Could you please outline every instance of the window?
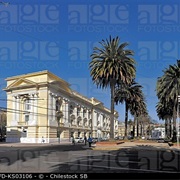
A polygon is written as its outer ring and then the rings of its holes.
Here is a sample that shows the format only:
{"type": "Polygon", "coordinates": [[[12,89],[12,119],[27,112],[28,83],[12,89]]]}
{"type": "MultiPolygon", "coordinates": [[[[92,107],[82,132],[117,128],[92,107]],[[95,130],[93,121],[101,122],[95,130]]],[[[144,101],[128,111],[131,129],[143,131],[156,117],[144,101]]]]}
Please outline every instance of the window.
{"type": "Polygon", "coordinates": [[[58,100],[56,102],[56,111],[59,111],[60,107],[60,104],[58,100]]]}
{"type": "Polygon", "coordinates": [[[73,114],[73,109],[74,109],[72,105],[70,107],[70,114],[73,114]]]}
{"type": "Polygon", "coordinates": [[[56,105],[55,109],[56,111],[60,111],[62,105],[62,101],[60,100],[56,100],[56,105]]]}
{"type": "Polygon", "coordinates": [[[99,113],[97,113],[97,123],[99,118],[99,113]]]}
{"type": "Polygon", "coordinates": [[[25,115],[25,122],[28,122],[29,120],[29,115],[25,115]]]}
{"type": "Polygon", "coordinates": [[[91,116],[91,111],[88,111],[88,117],[90,120],[91,116]]]}
{"type": "Polygon", "coordinates": [[[86,115],[86,109],[84,109],[83,112],[83,117],[87,116],[86,115]]]}
{"type": "Polygon", "coordinates": [[[78,107],[77,110],[77,116],[80,116],[80,107],[78,107]]]}
{"type": "Polygon", "coordinates": [[[31,109],[30,100],[28,99],[27,98],[24,102],[24,110],[30,111],[29,110],[31,109]]]}

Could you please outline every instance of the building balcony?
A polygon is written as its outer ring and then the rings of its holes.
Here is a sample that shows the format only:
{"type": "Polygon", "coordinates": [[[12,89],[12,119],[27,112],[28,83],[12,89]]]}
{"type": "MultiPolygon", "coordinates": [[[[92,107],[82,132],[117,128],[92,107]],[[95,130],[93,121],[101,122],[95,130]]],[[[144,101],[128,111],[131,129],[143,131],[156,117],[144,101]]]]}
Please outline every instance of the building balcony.
{"type": "Polygon", "coordinates": [[[79,127],[83,127],[83,124],[82,123],[78,123],[77,126],[79,127]]]}
{"type": "Polygon", "coordinates": [[[77,124],[73,123],[72,125],[71,123],[71,127],[77,127],[77,124]]]}
{"type": "Polygon", "coordinates": [[[28,122],[24,122],[26,121],[22,122],[17,122],[18,126],[27,126],[28,124],[28,122]]]}
{"type": "Polygon", "coordinates": [[[84,129],[85,127],[86,129],[91,127],[87,125],[84,125],[84,129]]]}

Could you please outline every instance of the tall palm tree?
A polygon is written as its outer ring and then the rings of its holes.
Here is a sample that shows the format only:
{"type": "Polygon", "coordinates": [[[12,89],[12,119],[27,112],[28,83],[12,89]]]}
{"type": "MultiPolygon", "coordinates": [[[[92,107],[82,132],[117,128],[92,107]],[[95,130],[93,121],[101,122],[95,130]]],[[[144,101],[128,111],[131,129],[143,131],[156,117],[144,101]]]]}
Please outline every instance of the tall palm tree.
{"type": "Polygon", "coordinates": [[[147,106],[145,100],[145,99],[143,92],[140,100],[141,101],[136,101],[136,100],[131,103],[130,110],[131,113],[134,117],[134,126],[133,131],[135,135],[135,124],[136,126],[136,136],[139,137],[139,119],[144,116],[147,116],[148,114],[147,110],[147,106]]]}
{"type": "Polygon", "coordinates": [[[165,120],[165,126],[166,138],[171,138],[171,134],[172,136],[171,131],[172,133],[171,127],[172,129],[171,125],[171,121],[173,117],[173,115],[172,102],[167,103],[167,102],[161,100],[161,101],[158,102],[156,106],[157,117],[158,115],[159,119],[164,120],[165,120]]]}
{"type": "MultiPolygon", "coordinates": [[[[133,79],[131,83],[129,84],[121,84],[121,86],[118,86],[115,91],[115,100],[116,104],[121,103],[125,103],[125,138],[127,138],[127,127],[128,115],[130,109],[132,111],[133,107],[134,109],[135,103],[138,104],[138,103],[141,104],[140,102],[144,99],[142,91],[142,86],[140,85],[133,79]]],[[[135,107],[140,107],[140,105],[135,105],[137,106],[135,107]]],[[[139,108],[138,110],[140,110],[139,108]]]]}
{"type": "Polygon", "coordinates": [[[111,122],[110,135],[110,139],[114,139],[114,97],[115,85],[121,82],[126,83],[130,83],[135,76],[136,69],[135,68],[135,60],[131,57],[135,54],[132,50],[124,49],[128,46],[127,42],[120,44],[120,39],[118,36],[112,39],[110,35],[109,39],[103,40],[99,42],[101,47],[95,47],[93,48],[93,52],[91,55],[92,60],[89,64],[90,72],[93,82],[98,86],[96,87],[105,88],[110,87],[111,91],[111,122]]]}
{"type": "Polygon", "coordinates": [[[173,136],[172,141],[176,141],[176,133],[177,135],[176,124],[177,113],[178,103],[178,95],[180,95],[180,60],[177,60],[177,64],[171,65],[169,65],[169,68],[167,68],[163,71],[164,73],[162,77],[158,78],[157,83],[156,89],[158,98],[162,103],[162,98],[165,102],[166,103],[171,103],[173,111],[173,136]]]}

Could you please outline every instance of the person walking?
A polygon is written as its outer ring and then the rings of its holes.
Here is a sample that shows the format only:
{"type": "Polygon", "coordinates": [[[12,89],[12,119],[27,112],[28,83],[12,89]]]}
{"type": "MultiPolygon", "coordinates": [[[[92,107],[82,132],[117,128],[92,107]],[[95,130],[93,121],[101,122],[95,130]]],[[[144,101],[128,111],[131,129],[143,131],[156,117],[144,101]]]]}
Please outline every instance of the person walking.
{"type": "Polygon", "coordinates": [[[44,143],[45,141],[43,135],[42,138],[41,143],[44,143]]]}
{"type": "Polygon", "coordinates": [[[90,148],[92,143],[92,138],[89,136],[88,140],[89,146],[90,148]]]}
{"type": "Polygon", "coordinates": [[[87,137],[85,135],[84,140],[85,146],[87,143],[87,137]]]}
{"type": "Polygon", "coordinates": [[[73,135],[72,138],[72,144],[75,145],[75,140],[73,135]]]}

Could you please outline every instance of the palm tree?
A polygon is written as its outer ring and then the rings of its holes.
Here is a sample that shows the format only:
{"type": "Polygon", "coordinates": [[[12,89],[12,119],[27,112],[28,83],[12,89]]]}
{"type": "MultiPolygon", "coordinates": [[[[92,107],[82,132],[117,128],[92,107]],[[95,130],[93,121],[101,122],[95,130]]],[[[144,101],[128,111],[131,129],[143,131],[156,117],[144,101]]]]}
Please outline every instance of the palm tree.
{"type": "Polygon", "coordinates": [[[134,123],[133,120],[129,119],[127,123],[128,124],[128,128],[131,136],[133,136],[132,131],[133,130],[131,130],[134,123]]]}
{"type": "Polygon", "coordinates": [[[101,46],[102,47],[95,47],[93,48],[93,52],[91,55],[92,60],[89,64],[90,72],[93,82],[98,86],[96,87],[105,88],[110,87],[111,91],[111,122],[110,135],[110,139],[114,139],[114,97],[115,85],[120,83],[121,82],[126,83],[130,83],[135,76],[135,61],[132,57],[134,54],[132,50],[128,50],[124,48],[129,45],[128,44],[127,42],[120,44],[120,39],[118,36],[115,38],[111,38],[111,35],[108,41],[108,39],[99,42],[101,46]]]}
{"type": "Polygon", "coordinates": [[[132,84],[122,84],[121,82],[121,86],[118,86],[115,91],[115,100],[116,104],[121,103],[125,103],[125,138],[127,138],[127,126],[128,116],[129,110],[134,111],[132,110],[136,107],[134,106],[139,107],[137,110],[140,111],[140,106],[142,99],[144,102],[144,99],[142,91],[142,86],[140,85],[133,79],[131,83],[132,84]],[[137,105],[138,104],[140,105],[137,105]]]}
{"type": "Polygon", "coordinates": [[[134,133],[132,134],[135,134],[135,124],[136,126],[136,136],[139,137],[139,119],[144,116],[147,116],[148,115],[146,101],[145,103],[145,98],[143,94],[143,92],[140,100],[141,101],[137,101],[135,100],[131,103],[130,110],[131,114],[134,116],[134,126],[133,131],[134,133]]]}
{"type": "Polygon", "coordinates": [[[158,102],[156,106],[156,111],[159,118],[159,119],[164,120],[165,120],[165,126],[166,138],[169,138],[167,139],[171,138],[171,134],[172,136],[171,131],[172,133],[171,126],[171,121],[173,117],[172,101],[171,104],[169,101],[168,105],[164,100],[163,102],[162,100],[158,102]]]}
{"type": "Polygon", "coordinates": [[[162,103],[163,101],[161,100],[164,100],[165,103],[171,103],[172,108],[173,112],[172,116],[173,118],[173,136],[172,141],[176,141],[176,133],[177,135],[176,124],[177,113],[178,103],[178,96],[180,93],[180,60],[177,60],[177,64],[171,65],[169,65],[169,68],[167,68],[163,71],[164,73],[162,77],[160,78],[158,78],[157,85],[156,89],[158,98],[162,103]]]}

